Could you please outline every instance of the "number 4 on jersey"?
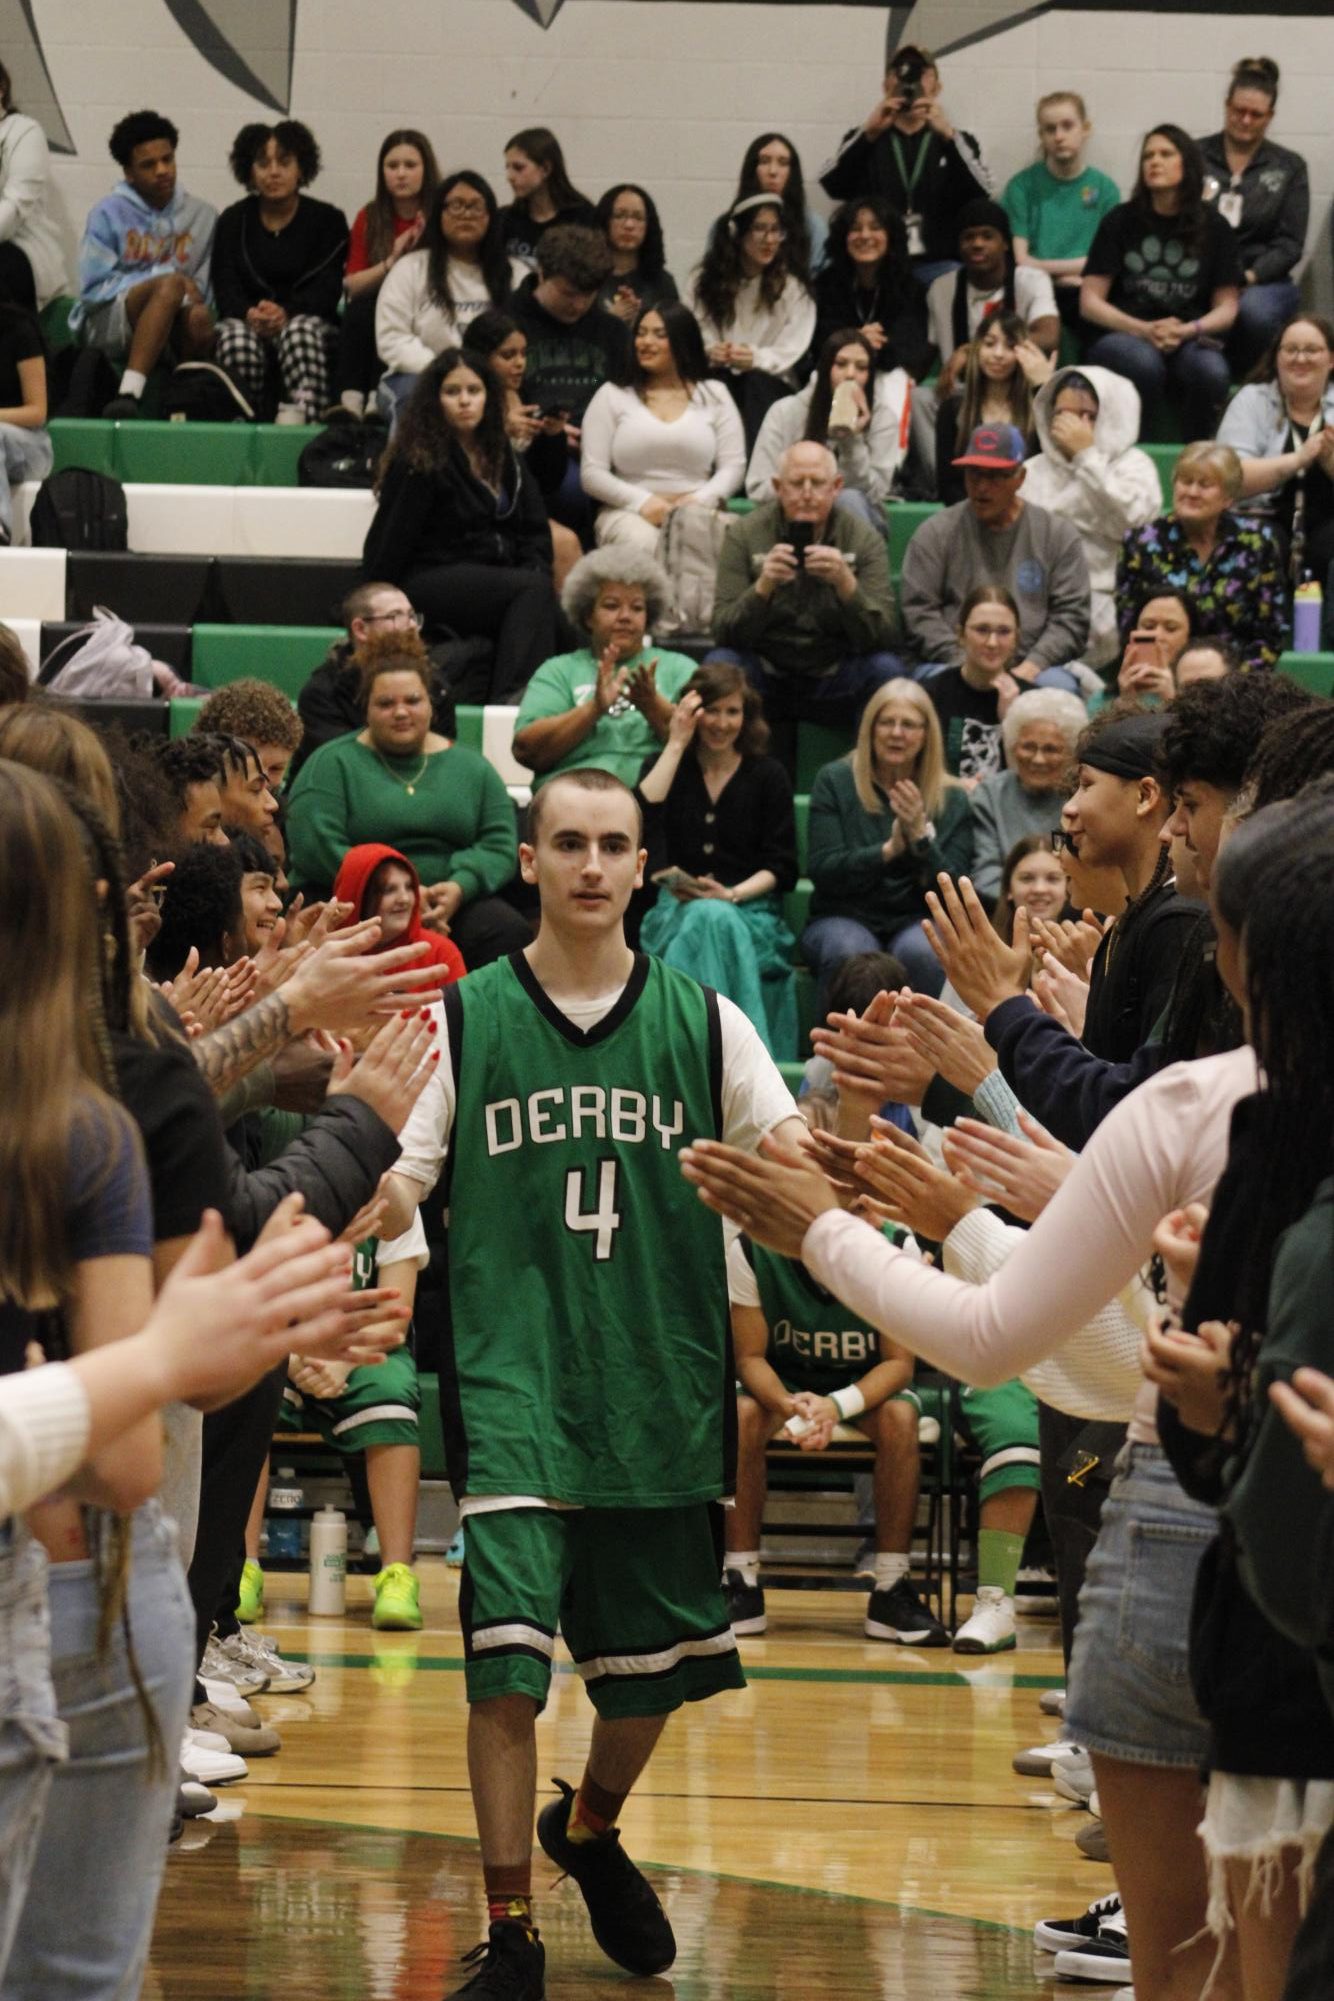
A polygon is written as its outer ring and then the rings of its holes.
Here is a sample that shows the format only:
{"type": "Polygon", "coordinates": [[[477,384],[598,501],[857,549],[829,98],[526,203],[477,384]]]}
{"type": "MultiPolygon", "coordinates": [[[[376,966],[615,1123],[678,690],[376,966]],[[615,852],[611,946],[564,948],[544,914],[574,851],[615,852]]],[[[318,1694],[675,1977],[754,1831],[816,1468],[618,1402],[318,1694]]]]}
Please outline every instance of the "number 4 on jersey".
{"type": "Polygon", "coordinates": [[[603,1160],[598,1166],[597,1205],[595,1209],[584,1208],[584,1168],[572,1168],[567,1172],[564,1218],[566,1227],[574,1234],[596,1232],[594,1252],[596,1261],[607,1261],[612,1257],[614,1232],[620,1227],[621,1218],[615,1207],[618,1164],[615,1160],[603,1160]]]}

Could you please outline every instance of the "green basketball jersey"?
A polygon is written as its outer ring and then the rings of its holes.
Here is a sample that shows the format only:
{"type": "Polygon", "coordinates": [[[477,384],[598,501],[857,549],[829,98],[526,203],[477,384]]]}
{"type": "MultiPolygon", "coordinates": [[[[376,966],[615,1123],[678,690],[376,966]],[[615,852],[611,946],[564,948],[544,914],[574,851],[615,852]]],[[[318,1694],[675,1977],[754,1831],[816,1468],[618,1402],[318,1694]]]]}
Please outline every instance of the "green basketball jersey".
{"type": "MultiPolygon", "coordinates": [[[[881,1360],[880,1332],[815,1281],[801,1262],[772,1252],[743,1238],[741,1247],[753,1269],[769,1334],[765,1357],[787,1387],[826,1396],[865,1374],[881,1360]]],[[[904,1242],[904,1232],[890,1227],[885,1233],[896,1245],[904,1242]]]]}
{"type": "Polygon", "coordinates": [[[622,996],[600,1023],[586,1033],[555,1008],[519,953],[445,990],[457,1103],[449,1156],[451,1348],[441,1375],[448,1462],[456,1494],[473,1496],[524,1494],[596,1507],[672,1507],[716,1497],[729,1489],[734,1452],[735,1407],[722,1226],[681,1176],[678,1153],[695,1138],[721,1132],[721,1032],[716,995],[660,961],[639,955],[622,996]]]}

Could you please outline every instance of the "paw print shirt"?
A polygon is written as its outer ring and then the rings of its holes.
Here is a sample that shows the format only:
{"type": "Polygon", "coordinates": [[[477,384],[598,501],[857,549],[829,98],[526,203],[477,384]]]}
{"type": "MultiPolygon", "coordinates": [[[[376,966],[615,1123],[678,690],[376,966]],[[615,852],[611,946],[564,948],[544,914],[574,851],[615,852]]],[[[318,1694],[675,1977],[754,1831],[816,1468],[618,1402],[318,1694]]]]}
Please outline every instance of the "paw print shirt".
{"type": "Polygon", "coordinates": [[[1109,303],[1144,323],[1166,318],[1195,320],[1210,309],[1216,289],[1241,285],[1243,274],[1238,239],[1230,224],[1212,207],[1204,207],[1200,229],[1184,228],[1178,218],[1158,216],[1129,202],[1116,207],[1099,225],[1085,267],[1085,275],[1111,278],[1109,303]]]}

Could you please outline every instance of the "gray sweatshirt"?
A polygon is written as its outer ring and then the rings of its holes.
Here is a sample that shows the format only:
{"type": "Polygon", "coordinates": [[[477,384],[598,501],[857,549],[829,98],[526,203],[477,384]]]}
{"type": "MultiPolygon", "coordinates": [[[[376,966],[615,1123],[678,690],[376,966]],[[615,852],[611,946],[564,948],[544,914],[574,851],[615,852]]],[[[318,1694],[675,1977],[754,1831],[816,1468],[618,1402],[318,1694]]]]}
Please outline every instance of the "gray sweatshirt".
{"type": "Polygon", "coordinates": [[[1000,532],[981,529],[967,500],[931,517],[913,534],[904,556],[900,595],[910,657],[918,663],[956,665],[963,659],[958,626],[961,604],[974,587],[985,582],[1004,586],[1012,592],[1020,609],[1020,657],[1034,660],[1041,667],[1064,665],[1082,657],[1090,626],[1090,582],[1088,566],[1078,531],[1067,521],[1025,502],[1016,525],[1000,532]]]}

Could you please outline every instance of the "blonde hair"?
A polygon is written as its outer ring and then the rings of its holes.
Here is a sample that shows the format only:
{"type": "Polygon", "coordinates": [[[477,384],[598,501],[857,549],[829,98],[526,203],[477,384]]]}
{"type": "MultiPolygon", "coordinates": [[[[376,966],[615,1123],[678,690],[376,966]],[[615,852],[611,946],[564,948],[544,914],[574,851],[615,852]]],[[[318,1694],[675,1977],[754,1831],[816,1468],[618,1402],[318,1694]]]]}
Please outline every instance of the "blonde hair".
{"type": "Polygon", "coordinates": [[[858,799],[868,813],[878,815],[884,811],[883,796],[875,785],[873,735],[876,718],[889,701],[901,701],[913,708],[926,726],[913,777],[921,794],[928,817],[933,818],[942,807],[948,791],[959,789],[959,782],[947,773],[942,733],[935,708],[921,684],[901,676],[882,685],[870,698],[863,712],[854,749],[849,755],[858,799]]]}
{"type": "Polygon", "coordinates": [[[1180,474],[1207,472],[1213,475],[1226,490],[1230,503],[1241,496],[1243,476],[1240,458],[1234,449],[1226,444],[1210,440],[1187,445],[1181,453],[1173,470],[1173,483],[1180,474]]]}

